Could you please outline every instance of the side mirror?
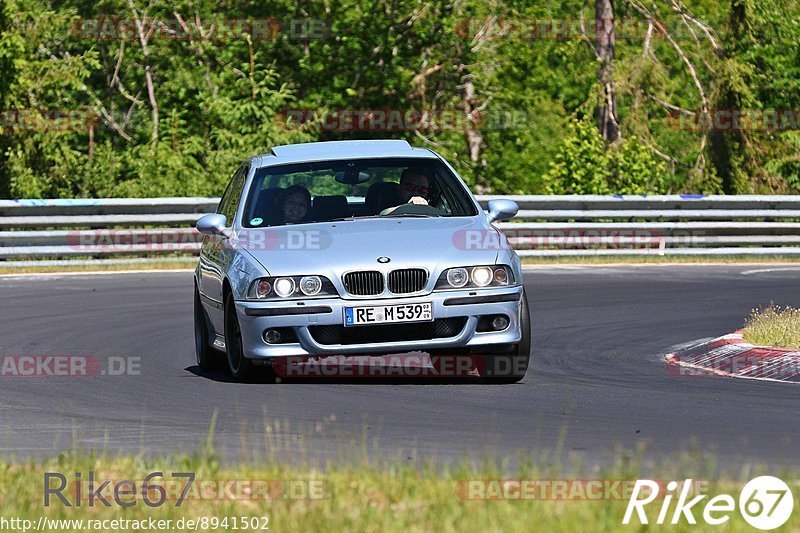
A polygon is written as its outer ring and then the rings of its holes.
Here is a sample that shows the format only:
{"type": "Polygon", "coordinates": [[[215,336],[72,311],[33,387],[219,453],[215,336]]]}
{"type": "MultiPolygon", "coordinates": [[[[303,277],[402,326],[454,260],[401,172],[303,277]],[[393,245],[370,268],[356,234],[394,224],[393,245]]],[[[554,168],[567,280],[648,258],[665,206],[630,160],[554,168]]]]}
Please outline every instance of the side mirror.
{"type": "Polygon", "coordinates": [[[519,207],[517,203],[511,200],[504,199],[490,200],[487,205],[489,210],[488,217],[489,222],[506,220],[514,217],[519,212],[519,207]]]}
{"type": "Polygon", "coordinates": [[[197,220],[196,227],[200,233],[210,235],[224,235],[224,231],[226,228],[227,221],[225,216],[221,214],[208,214],[197,220]]]}

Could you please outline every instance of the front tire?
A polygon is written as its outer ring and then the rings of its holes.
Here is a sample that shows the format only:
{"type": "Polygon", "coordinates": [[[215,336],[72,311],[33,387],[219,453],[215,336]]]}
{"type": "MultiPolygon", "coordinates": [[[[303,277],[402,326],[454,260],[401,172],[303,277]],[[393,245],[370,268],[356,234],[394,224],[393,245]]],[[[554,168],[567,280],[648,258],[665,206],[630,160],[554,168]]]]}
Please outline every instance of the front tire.
{"type": "Polygon", "coordinates": [[[236,312],[234,300],[232,295],[228,294],[225,299],[224,310],[224,324],[226,352],[229,370],[233,378],[241,382],[246,382],[252,379],[254,371],[252,362],[244,356],[241,332],[236,312]]]}
{"type": "Polygon", "coordinates": [[[205,312],[202,306],[198,290],[195,288],[194,303],[194,324],[195,342],[196,362],[199,368],[205,372],[219,369],[220,364],[221,353],[211,347],[208,343],[209,335],[208,324],[205,312]]]}
{"type": "MultiPolygon", "coordinates": [[[[531,349],[531,328],[529,311],[527,297],[523,290],[520,300],[520,315],[519,320],[522,336],[520,342],[511,346],[506,355],[498,355],[494,357],[506,357],[511,359],[510,368],[501,375],[491,375],[482,377],[483,382],[491,384],[512,384],[521,381],[525,376],[529,365],[531,349]]],[[[493,364],[492,368],[496,370],[499,365],[493,364]]]]}

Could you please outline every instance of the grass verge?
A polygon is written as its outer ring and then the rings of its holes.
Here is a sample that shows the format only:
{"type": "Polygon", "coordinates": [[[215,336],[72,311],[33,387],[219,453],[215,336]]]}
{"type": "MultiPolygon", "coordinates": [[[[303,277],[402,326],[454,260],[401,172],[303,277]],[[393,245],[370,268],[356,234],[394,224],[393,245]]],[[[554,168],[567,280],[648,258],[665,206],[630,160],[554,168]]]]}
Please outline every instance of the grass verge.
{"type": "MultiPolygon", "coordinates": [[[[617,531],[627,529],[621,524],[630,493],[623,492],[640,476],[641,465],[623,459],[608,470],[581,472],[550,465],[540,468],[530,464],[518,465],[510,476],[506,466],[465,464],[448,468],[410,465],[399,460],[373,464],[330,463],[320,468],[265,461],[254,465],[223,466],[212,456],[180,456],[157,459],[134,456],[109,457],[75,452],[38,462],[0,462],[0,519],[23,518],[36,525],[43,516],[50,520],[84,520],[79,524],[45,522],[44,531],[77,532],[91,530],[136,531],[132,524],[103,522],[107,520],[170,520],[168,531],[179,531],[179,520],[207,520],[196,529],[202,531],[262,530],[262,524],[272,531],[459,531],[581,531],[617,531]],[[54,496],[46,507],[43,495],[45,472],[63,474],[67,484],[63,493],[72,506],[68,507],[54,496]],[[161,472],[149,484],[166,488],[162,505],[147,506],[141,492],[143,481],[151,472],[161,472]],[[89,471],[96,481],[95,489],[105,480],[113,480],[101,493],[112,503],[108,508],[97,499],[93,508],[87,504],[89,471]],[[121,496],[119,501],[136,504],[127,508],[113,502],[114,485],[128,479],[136,486],[135,494],[121,496]],[[176,505],[188,479],[172,477],[174,473],[192,473],[195,477],[180,506],[176,505]],[[516,487],[515,482],[537,483],[535,490],[503,492],[502,487],[516,487]],[[81,507],[75,506],[77,471],[83,481],[81,507]],[[590,480],[607,482],[599,492],[586,490],[590,480]],[[568,488],[558,494],[555,483],[568,488]]],[[[702,509],[710,497],[724,492],[737,500],[746,481],[759,474],[751,466],[741,470],[741,478],[712,478],[713,462],[672,460],[648,479],[673,480],[695,479],[693,495],[708,495],[692,512],[700,525],[690,525],[683,518],[678,525],[653,526],[668,531],[753,531],[735,509],[722,529],[703,524],[702,509]]],[[[659,497],[645,509],[651,523],[655,521],[665,500],[659,497]]],[[[796,511],[784,528],[796,530],[800,524],[796,511]]],[[[147,492],[150,503],[162,501],[157,488],[147,492]]],[[[642,530],[636,517],[629,529],[642,530]]],[[[796,488],[796,482],[784,474],[782,479],[796,488]]],[[[668,511],[671,519],[675,506],[675,496],[668,511]]],[[[50,478],[50,488],[58,487],[57,479],[50,478]]]]}
{"type": "Polygon", "coordinates": [[[782,308],[775,305],[762,309],[754,309],[745,324],[743,331],[743,337],[745,341],[754,345],[775,347],[796,350],[800,349],[800,309],[789,307],[782,308]]]}
{"type": "Polygon", "coordinates": [[[523,265],[540,265],[576,264],[601,265],[636,264],[793,264],[797,266],[797,262],[788,257],[768,256],[705,256],[699,255],[695,256],[623,255],[618,256],[598,255],[581,256],[537,257],[522,257],[523,265]]]}
{"type": "Polygon", "coordinates": [[[0,275],[7,275],[41,273],[59,273],[66,272],[70,273],[95,272],[136,271],[161,270],[192,270],[196,264],[197,259],[166,259],[162,261],[142,262],[75,262],[74,264],[62,263],[51,265],[43,265],[27,264],[23,266],[5,266],[0,262],[0,275]]]}
{"type": "MultiPolygon", "coordinates": [[[[766,256],[757,257],[679,256],[576,256],[560,257],[526,257],[522,259],[523,265],[643,265],[652,264],[657,265],[682,264],[791,264],[787,258],[766,256]]],[[[37,264],[29,262],[22,266],[0,264],[0,275],[31,274],[31,273],[98,272],[165,270],[191,270],[196,264],[196,258],[170,258],[159,261],[136,262],[128,261],[63,261],[56,264],[37,264]]]]}

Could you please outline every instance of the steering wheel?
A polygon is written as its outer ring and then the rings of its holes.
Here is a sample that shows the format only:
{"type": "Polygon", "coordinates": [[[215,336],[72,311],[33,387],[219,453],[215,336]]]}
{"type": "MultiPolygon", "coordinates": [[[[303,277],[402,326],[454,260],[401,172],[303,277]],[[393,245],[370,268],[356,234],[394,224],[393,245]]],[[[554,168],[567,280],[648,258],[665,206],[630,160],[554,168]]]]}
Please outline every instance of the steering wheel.
{"type": "Polygon", "coordinates": [[[443,210],[427,205],[406,203],[399,206],[387,215],[400,215],[407,214],[414,215],[412,214],[441,216],[447,214],[443,210]]]}

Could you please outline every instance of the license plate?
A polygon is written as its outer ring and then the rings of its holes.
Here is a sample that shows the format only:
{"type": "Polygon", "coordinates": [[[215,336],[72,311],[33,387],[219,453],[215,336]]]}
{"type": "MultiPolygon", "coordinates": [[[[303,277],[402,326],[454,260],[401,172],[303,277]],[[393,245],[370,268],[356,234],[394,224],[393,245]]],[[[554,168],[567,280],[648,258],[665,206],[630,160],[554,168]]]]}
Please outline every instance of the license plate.
{"type": "Polygon", "coordinates": [[[347,307],[345,309],[344,326],[350,326],[373,324],[405,322],[413,322],[432,321],[432,305],[429,301],[423,303],[403,304],[383,306],[347,307]]]}

